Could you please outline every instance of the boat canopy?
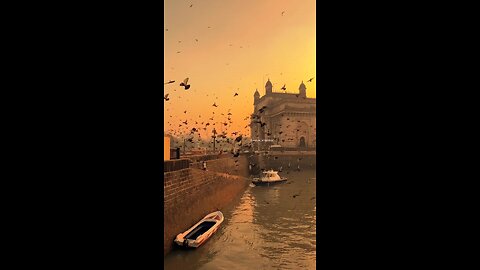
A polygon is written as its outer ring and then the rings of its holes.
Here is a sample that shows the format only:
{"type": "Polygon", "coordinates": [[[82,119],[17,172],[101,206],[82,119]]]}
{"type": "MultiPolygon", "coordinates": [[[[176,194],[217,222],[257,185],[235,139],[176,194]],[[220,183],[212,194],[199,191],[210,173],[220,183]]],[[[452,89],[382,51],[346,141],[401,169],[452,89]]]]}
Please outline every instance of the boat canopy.
{"type": "Polygon", "coordinates": [[[278,174],[278,172],[271,170],[267,171],[264,171],[263,173],[263,177],[261,178],[273,179],[280,178],[278,174]]]}

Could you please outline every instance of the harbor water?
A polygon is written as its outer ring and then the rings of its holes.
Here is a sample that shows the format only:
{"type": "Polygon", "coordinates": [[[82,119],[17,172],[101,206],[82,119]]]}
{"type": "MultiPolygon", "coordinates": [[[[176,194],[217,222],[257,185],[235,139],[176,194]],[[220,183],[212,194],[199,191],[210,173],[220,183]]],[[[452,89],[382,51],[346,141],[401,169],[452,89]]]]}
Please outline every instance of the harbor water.
{"type": "Polygon", "coordinates": [[[268,186],[262,186],[248,187],[246,191],[232,202],[229,206],[222,210],[225,218],[219,229],[210,239],[197,249],[190,249],[176,248],[165,257],[164,265],[165,269],[173,270],[184,269],[199,269],[203,270],[218,269],[316,269],[316,173],[315,168],[297,171],[281,172],[280,176],[289,178],[287,182],[268,186]]]}

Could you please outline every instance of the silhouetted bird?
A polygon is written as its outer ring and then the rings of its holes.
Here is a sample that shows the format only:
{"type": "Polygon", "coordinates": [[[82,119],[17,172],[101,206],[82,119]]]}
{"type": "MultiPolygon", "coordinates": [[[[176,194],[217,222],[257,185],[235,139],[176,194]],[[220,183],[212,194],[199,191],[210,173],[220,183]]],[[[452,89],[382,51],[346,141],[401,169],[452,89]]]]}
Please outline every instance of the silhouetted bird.
{"type": "Polygon", "coordinates": [[[284,84],[284,85],[281,89],[285,91],[286,89],[286,84],[284,84]]]}
{"type": "Polygon", "coordinates": [[[168,101],[169,100],[168,96],[170,95],[168,94],[167,93],[164,97],[165,101],[168,101]]]}
{"type": "Polygon", "coordinates": [[[173,80],[168,81],[170,82],[164,83],[166,86],[166,84],[170,84],[176,82],[173,80]]]}
{"type": "Polygon", "coordinates": [[[234,97],[239,95],[237,94],[239,93],[236,93],[235,92],[234,97]]]}
{"type": "Polygon", "coordinates": [[[187,112],[188,111],[184,111],[185,115],[187,112]]]}
{"type": "Polygon", "coordinates": [[[196,42],[198,42],[198,39],[195,39],[196,42]]]}
{"type": "Polygon", "coordinates": [[[177,55],[179,53],[181,53],[181,51],[177,51],[177,55]]]}
{"type": "Polygon", "coordinates": [[[282,11],[281,15],[283,16],[285,12],[286,11],[282,11]]]}
{"type": "Polygon", "coordinates": [[[215,102],[212,106],[217,107],[218,107],[218,104],[217,106],[215,102]]]}
{"type": "Polygon", "coordinates": [[[189,6],[192,7],[194,5],[192,4],[189,6]]]}
{"type": "Polygon", "coordinates": [[[180,86],[182,86],[186,89],[184,90],[188,90],[190,88],[190,84],[189,86],[188,83],[189,78],[186,78],[181,84],[180,82],[180,86]]]}
{"type": "Polygon", "coordinates": [[[306,82],[313,82],[311,81],[315,78],[311,78],[306,82]]]}

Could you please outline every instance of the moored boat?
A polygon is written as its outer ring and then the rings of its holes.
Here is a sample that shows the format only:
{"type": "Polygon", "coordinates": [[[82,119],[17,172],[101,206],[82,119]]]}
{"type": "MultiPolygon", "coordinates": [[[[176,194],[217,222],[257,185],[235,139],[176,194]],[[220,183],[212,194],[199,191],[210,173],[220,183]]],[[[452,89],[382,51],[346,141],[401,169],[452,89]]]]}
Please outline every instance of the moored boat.
{"type": "Polygon", "coordinates": [[[207,240],[218,230],[219,226],[224,220],[224,217],[221,211],[217,211],[207,215],[201,220],[193,226],[188,230],[183,233],[177,235],[174,241],[177,245],[187,247],[197,248],[207,240]]]}
{"type": "Polygon", "coordinates": [[[254,183],[256,185],[268,185],[282,182],[287,181],[287,178],[283,177],[280,177],[277,171],[271,170],[262,172],[261,177],[257,178],[253,178],[252,183],[254,183]]]}

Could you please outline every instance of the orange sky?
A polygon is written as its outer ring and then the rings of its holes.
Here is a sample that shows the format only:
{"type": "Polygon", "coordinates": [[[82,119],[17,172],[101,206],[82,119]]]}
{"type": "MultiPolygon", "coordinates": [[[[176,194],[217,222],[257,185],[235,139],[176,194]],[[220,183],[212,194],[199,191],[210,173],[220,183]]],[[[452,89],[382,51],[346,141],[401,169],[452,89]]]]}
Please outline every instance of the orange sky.
{"type": "MultiPolygon", "coordinates": [[[[173,79],[177,82],[164,86],[164,95],[168,93],[170,100],[164,101],[165,119],[165,132],[172,128],[178,130],[181,122],[187,120],[189,130],[194,127],[199,128],[205,127],[199,123],[225,121],[230,109],[232,122],[226,132],[240,131],[245,134],[251,133],[244,127],[250,122],[243,119],[253,112],[253,93],[257,87],[262,97],[265,92],[264,86],[268,77],[273,82],[273,91],[278,91],[286,83],[287,92],[297,92],[302,79],[307,85],[307,97],[316,97],[316,50],[315,0],[204,0],[200,1],[164,0],[165,18],[163,31],[165,39],[164,54],[164,70],[165,82],[173,79]],[[191,87],[187,92],[178,84],[188,76],[191,87]],[[311,76],[315,78],[312,82],[306,82],[311,76]],[[215,111],[214,121],[208,119],[212,116],[215,111]],[[217,108],[211,106],[215,101],[217,108]],[[234,97],[235,91],[240,95],[234,97]]],[[[202,136],[211,135],[211,124],[206,131],[202,131],[202,136]]],[[[217,123],[214,127],[219,131],[227,128],[217,123]]]]}

